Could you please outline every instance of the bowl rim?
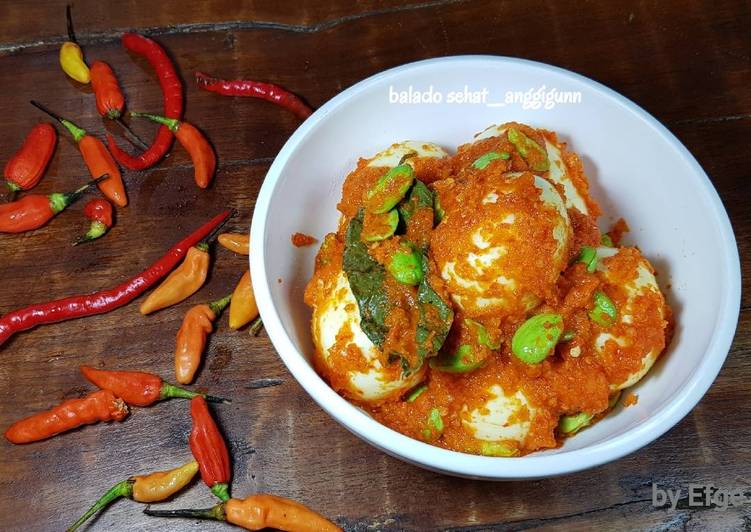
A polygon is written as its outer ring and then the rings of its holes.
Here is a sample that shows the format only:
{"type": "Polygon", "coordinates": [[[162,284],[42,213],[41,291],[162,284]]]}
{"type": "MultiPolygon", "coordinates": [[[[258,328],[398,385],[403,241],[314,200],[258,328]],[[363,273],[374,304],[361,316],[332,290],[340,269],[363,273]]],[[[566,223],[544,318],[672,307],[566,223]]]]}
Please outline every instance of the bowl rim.
{"type": "Polygon", "coordinates": [[[267,333],[283,362],[298,382],[322,409],[352,433],[390,455],[430,470],[455,476],[491,480],[535,479],[571,473],[598,466],[625,456],[652,442],[673,427],[695,407],[714,381],[727,357],[736,330],[740,308],[741,282],[740,264],[735,237],[729,218],[717,192],[704,170],[684,145],[659,121],[635,103],[604,85],[584,76],[553,65],[512,57],[488,55],[457,55],[412,62],[377,73],[345,89],[313,113],[289,138],[269,168],[257,198],[250,231],[252,241],[264,244],[255,247],[249,258],[256,298],[267,333]],[[411,438],[386,427],[336,393],[319,375],[293,344],[286,332],[273,303],[266,265],[266,221],[271,200],[284,167],[295,150],[332,112],[356,95],[372,86],[405,73],[443,63],[488,62],[521,66],[567,77],[607,97],[612,104],[621,106],[641,119],[678,152],[691,167],[700,184],[722,235],[726,283],[713,333],[704,355],[682,389],[640,424],[602,442],[578,449],[552,454],[532,454],[510,459],[472,455],[433,446],[411,438]]]}

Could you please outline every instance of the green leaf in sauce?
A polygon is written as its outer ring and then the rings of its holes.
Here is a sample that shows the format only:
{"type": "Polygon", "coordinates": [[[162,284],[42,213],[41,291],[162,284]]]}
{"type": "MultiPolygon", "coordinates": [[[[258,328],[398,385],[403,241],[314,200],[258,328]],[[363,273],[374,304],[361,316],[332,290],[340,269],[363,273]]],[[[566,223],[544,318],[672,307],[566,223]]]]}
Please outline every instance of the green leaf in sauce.
{"type": "Polygon", "coordinates": [[[425,358],[438,352],[443,345],[447,337],[454,319],[454,313],[450,304],[444,301],[429,283],[429,267],[427,253],[427,249],[423,249],[422,259],[423,279],[418,287],[417,298],[419,313],[419,319],[416,332],[417,350],[419,363],[418,368],[413,368],[413,372],[420,367],[425,358]]]}
{"type": "Polygon", "coordinates": [[[434,208],[434,194],[423,182],[416,180],[407,197],[398,207],[401,217],[406,225],[412,217],[419,208],[434,208]]]}
{"type": "Polygon", "coordinates": [[[383,345],[389,329],[385,322],[391,307],[388,297],[384,288],[385,268],[369,255],[367,247],[361,240],[362,227],[364,211],[360,210],[355,218],[351,220],[346,233],[343,260],[343,269],[349,281],[352,292],[358,304],[361,320],[361,329],[372,342],[379,347],[383,345]]]}

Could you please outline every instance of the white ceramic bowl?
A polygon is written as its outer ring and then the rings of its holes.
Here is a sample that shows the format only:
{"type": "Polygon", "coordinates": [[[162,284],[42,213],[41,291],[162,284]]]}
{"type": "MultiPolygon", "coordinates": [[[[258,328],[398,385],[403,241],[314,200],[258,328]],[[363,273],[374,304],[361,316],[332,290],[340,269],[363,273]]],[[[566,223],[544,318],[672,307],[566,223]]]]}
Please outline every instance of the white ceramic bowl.
{"type": "Polygon", "coordinates": [[[253,249],[250,259],[256,297],[269,337],[291,373],[322,408],[356,435],[389,454],[425,468],[458,476],[499,480],[547,477],[576,471],[608,462],[641,448],[670,429],[695,406],[715,379],[726,357],[737,324],[740,298],[740,269],[734,234],[723,206],[708,177],[685,147],[664,127],[634,103],[598,83],[559,68],[518,59],[486,56],[460,56],[417,62],[383,72],[346,89],[313,114],[289,139],[269,170],[256,204],[251,233],[253,249]],[[317,246],[295,248],[289,238],[297,230],[320,237],[335,230],[339,214],[336,209],[343,180],[360,156],[368,156],[399,140],[433,141],[452,151],[490,124],[514,120],[553,130],[582,157],[595,197],[604,209],[603,227],[622,216],[632,228],[626,242],[637,244],[658,270],[658,278],[674,310],[677,324],[675,336],[666,354],[634,390],[639,404],[619,410],[567,441],[562,447],[517,458],[482,457],[444,450],[407,437],[385,427],[335,393],[316,373],[309,362],[313,349],[309,327],[310,312],[303,301],[303,290],[312,273],[317,246]],[[575,92],[568,99],[576,103],[561,103],[548,109],[513,103],[513,93],[539,89],[575,92]],[[395,91],[440,91],[442,103],[406,104],[389,103],[395,91]],[[461,93],[466,85],[470,91],[488,90],[485,104],[448,103],[449,93],[461,93]]]}

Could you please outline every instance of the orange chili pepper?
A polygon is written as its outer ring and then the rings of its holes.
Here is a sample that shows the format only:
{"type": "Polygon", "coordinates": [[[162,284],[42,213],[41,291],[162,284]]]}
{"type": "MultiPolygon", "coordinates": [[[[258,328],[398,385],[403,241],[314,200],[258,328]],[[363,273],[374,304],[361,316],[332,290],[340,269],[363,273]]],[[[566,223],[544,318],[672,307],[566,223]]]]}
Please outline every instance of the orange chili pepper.
{"type": "Polygon", "coordinates": [[[231,468],[229,454],[226,443],[217,425],[212,416],[207,403],[202,397],[195,397],[191,401],[192,430],[189,437],[189,446],[194,457],[198,462],[202,479],[215,495],[223,501],[229,500],[229,483],[231,479],[231,468]]]}
{"type": "Polygon", "coordinates": [[[127,498],[139,502],[147,503],[161,501],[166,499],[183,489],[193,478],[198,471],[198,465],[196,461],[191,461],[179,467],[165,471],[160,471],[142,476],[134,476],[126,480],[117,483],[111,488],[65,532],[72,532],[76,530],[89,518],[119,498],[127,498]]]}
{"type": "Polygon", "coordinates": [[[208,402],[225,403],[230,402],[225,399],[183,389],[163,381],[161,377],[149,373],[133,371],[113,371],[101,370],[86,366],[81,366],[80,370],[87,380],[101,389],[109,390],[119,397],[129,405],[144,407],[160,401],[172,398],[180,398],[191,399],[197,396],[203,396],[208,402]]]}
{"type": "Polygon", "coordinates": [[[177,382],[184,384],[191,383],[200,364],[205,346],[207,337],[213,330],[213,322],[227,306],[233,296],[230,295],[211,303],[198,305],[190,309],[186,314],[176,337],[175,360],[175,373],[177,382]]]}
{"type": "Polygon", "coordinates": [[[208,244],[201,243],[190,248],[184,260],[147,298],[140,306],[140,311],[143,315],[147,315],[158,310],[171,306],[186,299],[196,292],[204,283],[207,276],[210,260],[210,256],[208,252],[208,244]]]}
{"type": "Polygon", "coordinates": [[[219,244],[233,252],[244,255],[249,255],[250,241],[249,235],[237,233],[224,233],[219,235],[218,240],[219,244]]]}
{"type": "Polygon", "coordinates": [[[159,517],[181,517],[225,521],[248,530],[256,531],[266,528],[272,528],[290,532],[328,532],[341,531],[342,529],[324,517],[298,502],[282,497],[265,494],[256,494],[243,499],[230,499],[208,509],[152,510],[148,507],[143,512],[148,515],[159,517]]]}
{"type": "Polygon", "coordinates": [[[39,228],[45,225],[50,220],[80,198],[90,187],[101,179],[106,179],[106,175],[101,177],[70,193],[55,193],[48,195],[29,194],[16,201],[0,205],[0,233],[19,233],[39,228]]]}
{"type": "Polygon", "coordinates": [[[92,88],[96,99],[96,106],[98,111],[101,116],[114,120],[120,117],[123,111],[125,103],[125,99],[118,82],[112,69],[108,64],[102,61],[96,61],[90,66],[92,88]]]}
{"type": "Polygon", "coordinates": [[[194,176],[196,184],[201,188],[208,188],[216,169],[216,155],[210,144],[202,133],[194,126],[186,122],[173,118],[167,118],[162,116],[145,113],[131,112],[131,116],[143,117],[168,127],[174,134],[183,147],[188,151],[194,166],[194,176]]]}
{"type": "Polygon", "coordinates": [[[124,401],[107,390],[101,390],[91,393],[82,398],[68,400],[47,411],[41,412],[16,422],[6,430],[5,436],[11,443],[18,444],[28,443],[43,440],[84,425],[91,424],[101,421],[122,421],[128,414],[128,408],[124,401]]]}
{"type": "Polygon", "coordinates": [[[128,201],[121,173],[119,168],[104,144],[97,138],[92,136],[72,122],[57,115],[39,103],[31,100],[32,104],[65,126],[72,135],[92,176],[95,177],[106,173],[110,177],[99,184],[99,188],[105,196],[118,206],[123,207],[127,205],[128,201]]]}
{"type": "Polygon", "coordinates": [[[57,140],[57,134],[55,128],[47,122],[35,125],[26,137],[22,146],[6,164],[4,168],[4,176],[7,186],[12,193],[22,190],[28,190],[36,186],[41,179],[54,153],[57,140]]]}
{"type": "Polygon", "coordinates": [[[253,290],[250,272],[246,271],[241,278],[236,287],[233,293],[230,307],[229,324],[231,329],[238,329],[258,317],[259,313],[253,290]]]}

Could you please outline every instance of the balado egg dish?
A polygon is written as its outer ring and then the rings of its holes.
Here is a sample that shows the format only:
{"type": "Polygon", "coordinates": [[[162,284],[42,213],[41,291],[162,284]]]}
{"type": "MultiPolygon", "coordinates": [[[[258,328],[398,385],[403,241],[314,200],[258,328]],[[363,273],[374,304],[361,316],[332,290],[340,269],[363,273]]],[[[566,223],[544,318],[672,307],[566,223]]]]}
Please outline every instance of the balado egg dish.
{"type": "Polygon", "coordinates": [[[653,267],[637,248],[619,246],[620,231],[601,235],[596,222],[600,210],[591,197],[580,159],[550,132],[514,122],[488,128],[451,155],[434,143],[409,141],[396,144],[370,158],[360,160],[343,184],[338,231],[325,237],[304,297],[311,309],[316,369],[338,393],[371,413],[377,420],[405,435],[451,450],[493,456],[514,456],[560,445],[562,440],[603,417],[614,407],[621,391],[642,379],[664,350],[670,334],[671,312],[658,286],[653,267]]]}

